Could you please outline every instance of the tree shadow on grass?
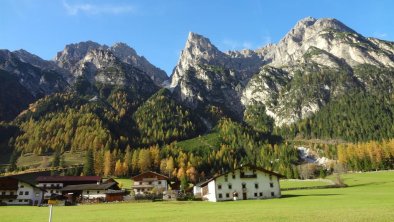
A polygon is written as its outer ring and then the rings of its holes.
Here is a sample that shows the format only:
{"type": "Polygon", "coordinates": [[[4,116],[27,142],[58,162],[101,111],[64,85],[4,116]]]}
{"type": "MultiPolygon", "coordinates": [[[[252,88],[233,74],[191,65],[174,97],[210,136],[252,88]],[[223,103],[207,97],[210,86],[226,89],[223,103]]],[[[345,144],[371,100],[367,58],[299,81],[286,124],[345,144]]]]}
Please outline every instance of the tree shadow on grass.
{"type": "Polygon", "coordinates": [[[313,196],[333,196],[342,195],[340,194],[312,194],[308,195],[300,194],[284,194],[286,195],[282,195],[281,198],[291,198],[298,197],[313,196]]]}
{"type": "Polygon", "coordinates": [[[349,187],[359,187],[375,185],[381,185],[389,183],[393,183],[394,181],[387,181],[383,182],[375,182],[365,183],[350,185],[347,186],[349,187]]]}

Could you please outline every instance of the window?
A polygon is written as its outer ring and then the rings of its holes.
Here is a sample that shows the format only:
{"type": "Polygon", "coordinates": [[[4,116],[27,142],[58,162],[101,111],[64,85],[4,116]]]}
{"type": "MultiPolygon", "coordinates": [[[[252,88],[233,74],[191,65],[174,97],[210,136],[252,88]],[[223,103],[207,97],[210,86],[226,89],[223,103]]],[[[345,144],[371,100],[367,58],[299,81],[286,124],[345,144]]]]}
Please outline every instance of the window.
{"type": "Polygon", "coordinates": [[[232,175],[232,179],[236,179],[236,176],[234,172],[232,175]]]}
{"type": "Polygon", "coordinates": [[[269,179],[272,180],[272,175],[271,176],[270,174],[269,179]]]}
{"type": "Polygon", "coordinates": [[[139,185],[142,185],[142,182],[139,182],[139,185]]]}
{"type": "Polygon", "coordinates": [[[270,183],[270,187],[273,188],[274,187],[273,183],[270,183]]]}
{"type": "Polygon", "coordinates": [[[10,195],[14,195],[14,192],[10,192],[10,195]]]}
{"type": "Polygon", "coordinates": [[[45,184],[42,186],[45,188],[48,186],[45,184]]]}
{"type": "Polygon", "coordinates": [[[29,191],[25,191],[25,195],[29,195],[29,191]]]}
{"type": "Polygon", "coordinates": [[[53,193],[53,190],[50,190],[50,193],[53,193]]]}
{"type": "Polygon", "coordinates": [[[222,185],[220,184],[218,184],[218,189],[222,189],[222,185]]]}
{"type": "Polygon", "coordinates": [[[229,198],[230,196],[230,194],[228,193],[226,193],[226,198],[229,198]]]}
{"type": "Polygon", "coordinates": [[[258,183],[255,183],[255,188],[258,189],[259,187],[258,183]]]}
{"type": "Polygon", "coordinates": [[[137,189],[137,192],[140,192],[140,189],[137,189]]]}
{"type": "Polygon", "coordinates": [[[150,181],[149,184],[150,185],[153,183],[150,181]]]}
{"type": "Polygon", "coordinates": [[[2,195],[6,195],[6,191],[5,193],[3,190],[2,195]]]}
{"type": "Polygon", "coordinates": [[[242,188],[245,189],[246,189],[246,183],[242,183],[242,188]]]}
{"type": "Polygon", "coordinates": [[[228,188],[231,189],[232,189],[232,184],[228,184],[228,188]]]}
{"type": "Polygon", "coordinates": [[[97,191],[97,194],[101,193],[99,192],[101,191],[97,191]]]}
{"type": "Polygon", "coordinates": [[[222,194],[220,192],[218,195],[219,198],[222,198],[222,194]]]}
{"type": "Polygon", "coordinates": [[[254,196],[257,197],[259,195],[256,193],[254,193],[254,196]]]}
{"type": "Polygon", "coordinates": [[[8,202],[13,202],[13,200],[9,200],[8,202]]]}
{"type": "Polygon", "coordinates": [[[21,198],[19,201],[18,199],[18,202],[22,202],[21,198]]]}
{"type": "Polygon", "coordinates": [[[88,189],[86,193],[89,194],[90,192],[88,189]]]}
{"type": "Polygon", "coordinates": [[[21,185],[20,188],[24,188],[24,185],[21,185]]]}
{"type": "Polygon", "coordinates": [[[275,195],[275,193],[273,192],[271,192],[271,196],[274,197],[275,195]]]}
{"type": "Polygon", "coordinates": [[[28,202],[27,198],[26,200],[25,198],[24,202],[28,202]]]}
{"type": "Polygon", "coordinates": [[[23,191],[21,191],[20,190],[19,195],[23,195],[23,191]]]}
{"type": "Polygon", "coordinates": [[[262,191],[261,193],[260,191],[259,196],[262,197],[263,195],[262,191]]]}
{"type": "Polygon", "coordinates": [[[162,181],[158,181],[158,184],[161,185],[162,183],[162,181]]]}
{"type": "Polygon", "coordinates": [[[225,178],[225,182],[228,182],[228,175],[225,175],[224,180],[225,178]]]}

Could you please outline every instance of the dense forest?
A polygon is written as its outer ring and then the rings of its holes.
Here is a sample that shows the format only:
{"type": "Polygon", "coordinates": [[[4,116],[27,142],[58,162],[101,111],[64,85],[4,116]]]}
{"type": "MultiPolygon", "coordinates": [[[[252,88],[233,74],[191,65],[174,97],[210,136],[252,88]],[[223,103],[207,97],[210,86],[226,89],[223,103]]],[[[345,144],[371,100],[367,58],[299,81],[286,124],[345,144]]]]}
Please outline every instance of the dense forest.
{"type": "Polygon", "coordinates": [[[277,132],[288,138],[292,138],[299,137],[309,139],[313,138],[328,139],[340,139],[352,142],[376,140],[388,139],[394,137],[394,128],[392,127],[394,122],[394,99],[379,95],[368,94],[364,92],[354,92],[332,101],[315,114],[310,117],[289,126],[277,130],[277,132]]]}
{"type": "MultiPolygon", "coordinates": [[[[71,92],[47,96],[30,105],[29,109],[23,112],[13,121],[0,123],[0,151],[10,164],[7,171],[18,170],[18,156],[33,153],[40,156],[51,156],[50,166],[55,168],[68,166],[65,156],[65,152],[84,153],[84,167],[82,172],[69,167],[67,174],[75,174],[111,176],[130,176],[148,170],[158,171],[183,183],[200,181],[216,174],[233,169],[243,164],[254,164],[283,174],[289,178],[310,178],[304,172],[295,141],[299,140],[320,139],[337,142],[328,145],[324,143],[311,145],[320,155],[336,160],[341,167],[350,170],[374,170],[394,168],[394,155],[392,143],[389,139],[394,137],[394,102],[392,98],[376,92],[357,91],[335,98],[315,114],[289,126],[275,128],[273,119],[267,115],[263,104],[257,103],[246,107],[242,121],[232,119],[226,116],[220,107],[210,106],[198,112],[193,111],[180,104],[166,88],[152,93],[153,89],[142,94],[132,88],[103,85],[93,85],[83,79],[79,79],[71,92]],[[205,137],[211,139],[215,143],[201,142],[205,137]],[[208,127],[207,120],[214,125],[208,127]]],[[[330,165],[324,168],[320,166],[314,167],[311,174],[320,176],[332,172],[336,166],[330,165]]],[[[385,82],[376,82],[384,88],[385,82]]]]}

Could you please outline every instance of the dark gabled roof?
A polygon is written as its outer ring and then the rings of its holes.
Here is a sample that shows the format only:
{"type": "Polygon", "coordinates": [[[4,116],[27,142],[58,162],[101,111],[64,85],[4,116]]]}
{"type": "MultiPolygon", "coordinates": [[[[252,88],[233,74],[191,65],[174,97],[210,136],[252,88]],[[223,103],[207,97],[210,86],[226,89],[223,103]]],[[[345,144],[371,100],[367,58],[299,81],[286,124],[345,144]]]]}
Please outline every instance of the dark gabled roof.
{"type": "Polygon", "coordinates": [[[24,178],[22,173],[18,175],[8,176],[0,177],[0,189],[15,190],[19,189],[18,188],[18,181],[24,182],[24,183],[28,184],[33,187],[39,189],[43,191],[46,191],[43,189],[38,187],[37,188],[35,184],[30,182],[29,180],[24,178]]]}
{"type": "Polygon", "coordinates": [[[0,177],[0,189],[3,190],[18,190],[18,180],[16,178],[8,177],[0,177]]]}
{"type": "Polygon", "coordinates": [[[38,184],[37,183],[36,179],[40,176],[50,176],[51,174],[51,172],[49,171],[41,171],[39,172],[24,173],[22,174],[13,175],[13,177],[30,184],[34,185],[38,184]]]}
{"type": "Polygon", "coordinates": [[[131,179],[135,181],[140,181],[144,179],[142,178],[156,178],[162,180],[166,180],[170,179],[166,176],[152,171],[147,171],[143,173],[142,173],[131,178],[131,179]]]}
{"type": "Polygon", "coordinates": [[[101,177],[99,176],[40,176],[36,179],[38,183],[43,182],[80,182],[84,181],[99,182],[101,181],[101,177]]]}
{"type": "Polygon", "coordinates": [[[266,173],[272,175],[274,175],[280,178],[281,177],[285,177],[285,176],[272,171],[270,171],[261,167],[258,167],[247,164],[234,169],[235,170],[229,171],[227,172],[216,176],[209,179],[203,182],[201,182],[195,185],[200,187],[205,186],[210,182],[221,176],[225,175],[240,169],[247,167],[253,170],[258,170],[266,173]]]}
{"type": "Polygon", "coordinates": [[[117,183],[115,182],[109,182],[111,183],[93,184],[87,184],[73,185],[69,185],[61,189],[61,191],[74,191],[91,190],[105,190],[115,187],[113,186],[117,187],[117,183]]]}

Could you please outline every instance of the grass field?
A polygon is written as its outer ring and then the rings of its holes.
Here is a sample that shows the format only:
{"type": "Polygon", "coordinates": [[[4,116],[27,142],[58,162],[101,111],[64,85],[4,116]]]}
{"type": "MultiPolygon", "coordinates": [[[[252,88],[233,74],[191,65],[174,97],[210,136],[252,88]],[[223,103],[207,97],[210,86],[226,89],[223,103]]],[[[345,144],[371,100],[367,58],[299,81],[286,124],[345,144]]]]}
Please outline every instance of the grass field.
{"type": "Polygon", "coordinates": [[[330,180],[326,179],[327,180],[281,180],[280,184],[281,188],[281,189],[296,188],[301,188],[318,187],[323,187],[328,185],[332,185],[332,181],[331,183],[330,180]]]}
{"type": "Polygon", "coordinates": [[[116,178],[114,179],[118,182],[120,187],[124,189],[130,190],[131,188],[132,182],[131,178],[116,178]]]}
{"type": "MultiPolygon", "coordinates": [[[[211,203],[207,202],[162,202],[120,203],[66,207],[54,207],[53,222],[96,221],[115,221],[119,222],[132,221],[202,221],[206,222],[213,221],[316,221],[322,222],[327,221],[393,221],[394,215],[394,172],[378,172],[374,173],[351,174],[343,175],[344,181],[350,186],[346,188],[318,189],[296,190],[282,192],[283,198],[277,199],[211,203]]],[[[48,213],[48,207],[0,207],[1,222],[26,221],[47,221],[48,213]]]]}

